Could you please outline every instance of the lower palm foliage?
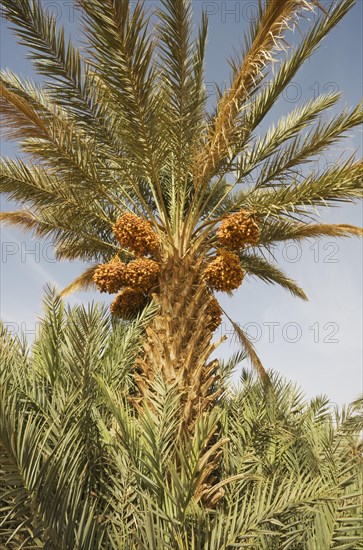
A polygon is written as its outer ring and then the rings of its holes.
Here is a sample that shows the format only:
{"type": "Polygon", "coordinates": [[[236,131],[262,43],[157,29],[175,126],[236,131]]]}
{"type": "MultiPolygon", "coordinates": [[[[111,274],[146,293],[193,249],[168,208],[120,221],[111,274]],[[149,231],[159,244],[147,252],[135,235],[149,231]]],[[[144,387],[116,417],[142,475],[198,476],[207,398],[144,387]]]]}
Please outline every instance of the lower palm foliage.
{"type": "MultiPolygon", "coordinates": [[[[103,307],[94,305],[66,310],[56,294],[48,289],[41,330],[31,350],[4,330],[1,337],[0,398],[0,547],[8,549],[144,549],[217,550],[238,548],[261,549],[363,549],[362,534],[363,523],[360,519],[362,447],[355,434],[362,428],[362,402],[358,401],[339,414],[334,412],[325,397],[306,402],[298,389],[271,372],[269,382],[258,380],[244,370],[239,389],[224,392],[211,412],[203,412],[196,418],[194,434],[176,449],[180,403],[177,389],[158,378],[153,379],[152,399],[136,410],[130,403],[135,392],[133,366],[142,341],[143,332],[154,312],[151,305],[133,322],[114,321],[103,307]],[[216,453],[220,455],[218,481],[213,490],[224,494],[215,507],[202,505],[198,497],[203,491],[203,483],[213,472],[216,453]],[[219,440],[213,437],[218,424],[219,440]]],[[[238,355],[219,367],[222,382],[227,381],[232,369],[245,357],[238,355]]]]}

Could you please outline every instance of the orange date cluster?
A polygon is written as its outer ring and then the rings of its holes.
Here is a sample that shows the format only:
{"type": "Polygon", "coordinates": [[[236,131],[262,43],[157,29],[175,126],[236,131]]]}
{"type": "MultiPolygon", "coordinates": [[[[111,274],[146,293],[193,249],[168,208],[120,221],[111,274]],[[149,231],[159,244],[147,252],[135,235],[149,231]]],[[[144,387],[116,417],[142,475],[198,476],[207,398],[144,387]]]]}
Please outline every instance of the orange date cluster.
{"type": "Polygon", "coordinates": [[[159,240],[150,222],[131,213],[125,213],[113,224],[113,232],[120,245],[136,256],[136,259],[126,264],[120,260],[118,256],[109,262],[98,266],[93,275],[93,280],[100,292],[119,293],[111,305],[111,312],[114,316],[127,319],[134,318],[145,306],[149,300],[148,295],[157,285],[161,266],[154,260],[144,256],[151,255],[157,251],[159,244],[159,240]]]}

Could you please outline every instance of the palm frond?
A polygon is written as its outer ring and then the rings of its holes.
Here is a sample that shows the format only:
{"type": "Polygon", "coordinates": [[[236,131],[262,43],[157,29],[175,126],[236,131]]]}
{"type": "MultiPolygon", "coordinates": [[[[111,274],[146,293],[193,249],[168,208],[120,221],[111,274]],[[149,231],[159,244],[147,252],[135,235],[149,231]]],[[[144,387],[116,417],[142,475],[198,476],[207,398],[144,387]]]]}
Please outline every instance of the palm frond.
{"type": "Polygon", "coordinates": [[[277,284],[290,292],[294,296],[306,301],[308,299],[304,291],[292,280],[283,273],[277,266],[272,264],[262,257],[252,253],[247,253],[241,252],[240,255],[241,265],[246,272],[248,274],[258,278],[269,284],[277,284]]]}
{"type": "Polygon", "coordinates": [[[69,116],[65,110],[56,106],[45,92],[38,92],[33,85],[26,86],[3,74],[2,81],[3,115],[14,137],[21,138],[21,147],[27,153],[38,159],[72,181],[73,186],[76,182],[83,188],[88,186],[107,197],[107,193],[102,184],[101,168],[100,159],[96,157],[96,153],[93,140],[82,131],[77,128],[74,122],[74,118],[69,116]],[[33,125],[33,131],[29,123],[33,125]]]}
{"type": "Polygon", "coordinates": [[[303,8],[309,8],[309,3],[294,0],[290,1],[271,0],[267,2],[264,7],[260,6],[259,18],[252,25],[251,37],[247,42],[247,46],[241,64],[235,67],[233,82],[230,89],[222,97],[219,103],[217,112],[207,133],[207,144],[197,156],[195,164],[195,184],[197,188],[203,180],[209,180],[216,172],[229,153],[237,118],[244,103],[257,83],[263,76],[264,69],[274,61],[274,56],[284,42],[284,32],[289,25],[303,8]]]}
{"type": "Polygon", "coordinates": [[[85,17],[86,30],[90,45],[89,53],[93,58],[101,78],[109,87],[115,110],[122,118],[122,131],[126,137],[123,142],[129,158],[129,164],[133,159],[133,164],[147,180],[160,214],[164,218],[164,222],[168,227],[168,218],[159,180],[159,173],[164,161],[165,144],[161,133],[152,131],[154,126],[158,128],[158,118],[161,113],[161,96],[155,93],[157,72],[151,62],[155,45],[150,38],[148,27],[150,23],[141,3],[137,2],[132,11],[129,0],[100,2],[96,0],[91,3],[81,0],[79,4],[85,17]]]}
{"type": "Polygon", "coordinates": [[[288,214],[293,213],[304,215],[309,207],[326,206],[339,202],[351,202],[355,199],[361,198],[363,194],[362,190],[363,166],[361,161],[354,162],[354,159],[349,159],[343,163],[337,163],[331,168],[324,171],[319,175],[312,174],[301,181],[297,181],[285,186],[279,187],[274,190],[257,190],[248,195],[245,193],[241,199],[237,199],[236,205],[246,203],[250,209],[268,214],[288,214]],[[269,207],[265,208],[264,203],[269,207]]]}
{"type": "Polygon", "coordinates": [[[7,212],[0,212],[0,220],[4,223],[13,226],[20,226],[27,230],[32,230],[38,228],[38,221],[31,213],[24,210],[25,211],[7,212]]]}
{"type": "Polygon", "coordinates": [[[245,111],[242,112],[236,124],[235,131],[235,138],[231,145],[231,165],[239,153],[245,153],[246,146],[249,142],[254,140],[254,132],[258,127],[273,107],[280,96],[304,63],[309,57],[315,53],[321,42],[325,37],[339,22],[354,5],[354,0],[344,0],[333,6],[329,11],[329,16],[319,19],[312,27],[303,38],[302,41],[280,65],[273,75],[271,80],[267,86],[262,86],[250,100],[245,111]]]}
{"type": "Polygon", "coordinates": [[[53,83],[48,81],[48,90],[55,102],[67,108],[71,106],[80,117],[84,125],[93,128],[94,133],[101,131],[103,135],[107,134],[107,124],[103,117],[101,95],[96,93],[95,83],[87,65],[83,60],[79,51],[72,43],[70,39],[66,40],[64,29],[57,24],[56,17],[50,14],[39,0],[21,0],[11,1],[5,0],[3,4],[3,14],[9,20],[22,43],[31,49],[31,57],[39,73],[52,79],[53,83]]]}
{"type": "Polygon", "coordinates": [[[161,76],[160,82],[162,93],[166,98],[163,107],[163,126],[161,130],[168,135],[168,143],[170,162],[174,168],[171,180],[170,201],[176,208],[174,223],[178,225],[183,216],[188,193],[192,190],[192,183],[188,173],[191,165],[195,147],[204,123],[205,92],[203,80],[205,51],[207,28],[207,19],[203,17],[197,40],[192,42],[191,0],[162,0],[162,8],[157,12],[160,22],[158,30],[159,37],[158,48],[160,52],[161,76]]]}
{"type": "Polygon", "coordinates": [[[40,210],[46,206],[50,210],[67,210],[71,220],[71,216],[78,220],[83,219],[85,223],[91,221],[98,229],[99,233],[111,232],[111,227],[117,216],[114,210],[103,206],[101,200],[97,200],[90,191],[89,202],[84,203],[85,194],[80,195],[80,190],[76,182],[65,183],[65,178],[56,176],[40,165],[26,164],[19,159],[15,161],[8,159],[0,159],[0,188],[2,193],[7,194],[9,198],[35,210],[40,210]]]}
{"type": "Polygon", "coordinates": [[[99,264],[90,267],[86,270],[78,277],[70,283],[67,287],[62,290],[61,295],[63,298],[74,292],[92,289],[95,288],[95,284],[93,281],[93,276],[99,264]]]}
{"type": "Polygon", "coordinates": [[[243,348],[247,354],[254,368],[260,377],[267,383],[269,381],[267,373],[262,364],[255,350],[253,345],[246,334],[241,327],[230,318],[227,313],[223,310],[226,316],[230,322],[243,348]]]}
{"type": "Polygon", "coordinates": [[[89,234],[85,235],[84,228],[77,227],[76,221],[72,217],[68,223],[64,218],[62,227],[59,223],[59,211],[42,212],[38,215],[26,210],[21,211],[7,212],[0,212],[0,221],[11,226],[19,226],[21,229],[34,231],[34,235],[43,238],[51,235],[57,258],[62,259],[74,259],[79,258],[85,260],[105,259],[108,260],[118,252],[118,247],[107,239],[107,236],[103,239],[99,237],[98,231],[90,228],[89,234]]]}
{"type": "Polygon", "coordinates": [[[15,138],[19,136],[19,129],[22,129],[21,136],[29,138],[42,138],[46,137],[47,129],[42,119],[36,112],[33,107],[22,98],[10,90],[1,82],[0,90],[2,119],[6,122],[9,129],[7,133],[8,136],[15,138]]]}
{"type": "Polygon", "coordinates": [[[260,163],[275,153],[278,155],[283,155],[279,148],[282,144],[298,135],[303,130],[314,122],[322,112],[329,108],[337,102],[342,95],[338,93],[335,94],[322,95],[300,107],[297,107],[286,116],[279,119],[277,123],[267,130],[263,137],[256,137],[251,145],[251,150],[246,150],[243,156],[237,163],[237,180],[241,181],[249,175],[251,171],[259,167],[260,163]]]}
{"type": "Polygon", "coordinates": [[[339,237],[362,236],[363,232],[362,228],[346,224],[308,224],[288,221],[281,219],[274,219],[268,218],[265,222],[262,227],[260,239],[260,244],[264,246],[269,246],[276,242],[289,240],[298,241],[311,238],[319,238],[327,236],[338,238],[339,237]]]}
{"type": "Polygon", "coordinates": [[[304,137],[298,136],[289,143],[286,148],[278,151],[275,156],[263,164],[255,185],[256,188],[278,185],[288,177],[295,177],[297,167],[309,159],[315,157],[332,145],[345,134],[344,133],[363,122],[363,104],[358,106],[349,113],[344,112],[334,118],[326,124],[319,124],[317,128],[311,131],[304,137]]]}

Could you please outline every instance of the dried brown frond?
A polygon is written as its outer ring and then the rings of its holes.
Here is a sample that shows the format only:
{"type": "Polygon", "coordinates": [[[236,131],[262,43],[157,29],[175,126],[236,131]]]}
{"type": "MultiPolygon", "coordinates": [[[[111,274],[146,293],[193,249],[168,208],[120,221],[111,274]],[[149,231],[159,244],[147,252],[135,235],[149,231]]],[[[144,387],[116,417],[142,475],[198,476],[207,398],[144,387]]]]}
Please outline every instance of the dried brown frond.
{"type": "Polygon", "coordinates": [[[98,265],[91,266],[78,277],[70,283],[67,287],[63,289],[61,293],[61,297],[65,297],[74,292],[78,291],[82,291],[89,290],[96,286],[93,278],[96,270],[97,270],[100,264],[96,264],[98,265]]]}
{"type": "Polygon", "coordinates": [[[0,212],[0,222],[13,226],[19,226],[23,229],[30,230],[37,229],[39,221],[29,212],[24,210],[25,211],[0,212]]]}
{"type": "Polygon", "coordinates": [[[221,249],[218,254],[205,269],[203,274],[206,282],[213,289],[219,291],[230,291],[238,288],[242,282],[244,275],[240,263],[239,257],[235,254],[221,249]]]}
{"type": "Polygon", "coordinates": [[[4,128],[4,134],[11,138],[22,138],[32,137],[43,138],[47,136],[47,128],[42,119],[29,102],[14,93],[0,82],[0,103],[2,124],[4,128]]]}
{"type": "Polygon", "coordinates": [[[312,225],[305,225],[300,228],[298,232],[298,237],[304,238],[324,236],[342,237],[355,236],[363,236],[363,228],[355,226],[348,224],[314,224],[312,225]]]}

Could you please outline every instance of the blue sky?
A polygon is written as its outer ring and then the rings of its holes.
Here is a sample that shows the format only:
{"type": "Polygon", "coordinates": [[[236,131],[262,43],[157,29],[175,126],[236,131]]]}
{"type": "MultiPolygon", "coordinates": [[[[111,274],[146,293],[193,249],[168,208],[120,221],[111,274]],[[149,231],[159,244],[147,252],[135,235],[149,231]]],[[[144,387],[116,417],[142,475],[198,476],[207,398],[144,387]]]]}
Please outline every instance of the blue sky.
{"type": "MultiPolygon", "coordinates": [[[[227,308],[232,318],[247,329],[265,366],[276,370],[300,384],[310,398],[318,394],[326,394],[336,403],[341,404],[356,398],[362,390],[362,246],[358,239],[342,239],[334,241],[328,238],[320,241],[311,241],[301,246],[289,244],[276,250],[276,258],[283,269],[301,284],[309,296],[309,303],[300,302],[281,289],[247,278],[232,299],[220,296],[222,305],[227,308]]],[[[51,243],[30,238],[22,232],[1,227],[1,317],[14,332],[24,330],[31,339],[41,312],[42,288],[48,281],[61,289],[82,272],[83,265],[78,262],[55,262],[51,243]]],[[[342,101],[328,113],[332,115],[344,107],[356,105],[360,101],[362,89],[362,29],[363,1],[359,0],[354,8],[327,38],[313,58],[309,60],[282,96],[278,104],[261,128],[262,133],[273,122],[299,104],[314,98],[319,93],[338,90],[343,92],[342,101]]],[[[207,88],[213,102],[216,81],[222,87],[229,77],[227,58],[234,48],[238,50],[249,22],[256,12],[256,0],[230,1],[213,1],[195,0],[193,4],[196,24],[203,8],[209,13],[209,33],[206,78],[207,88]]],[[[1,65],[24,77],[35,76],[23,49],[1,20],[1,65]]],[[[72,0],[47,1],[44,3],[57,15],[77,42],[81,39],[72,0]]],[[[321,221],[362,224],[362,208],[358,204],[321,212],[321,221]]],[[[350,133],[342,143],[319,160],[323,165],[333,161],[342,151],[361,149],[362,141],[360,130],[350,133]]],[[[226,357],[239,346],[233,341],[230,327],[224,322],[217,336],[226,333],[230,340],[219,348],[219,356],[226,357]]],[[[70,297],[69,304],[105,299],[96,293],[77,293],[70,297]]],[[[16,155],[16,146],[1,141],[1,155],[16,155]]],[[[5,210],[16,209],[2,198],[2,206],[5,210]]],[[[300,34],[296,30],[292,40],[298,39],[300,34]]],[[[150,7],[158,3],[147,1],[150,7]]]]}

